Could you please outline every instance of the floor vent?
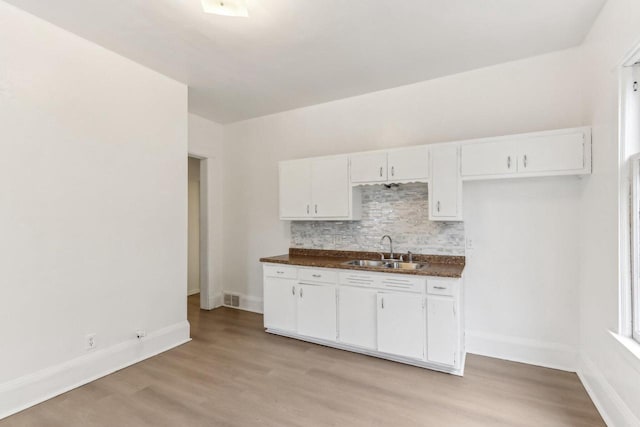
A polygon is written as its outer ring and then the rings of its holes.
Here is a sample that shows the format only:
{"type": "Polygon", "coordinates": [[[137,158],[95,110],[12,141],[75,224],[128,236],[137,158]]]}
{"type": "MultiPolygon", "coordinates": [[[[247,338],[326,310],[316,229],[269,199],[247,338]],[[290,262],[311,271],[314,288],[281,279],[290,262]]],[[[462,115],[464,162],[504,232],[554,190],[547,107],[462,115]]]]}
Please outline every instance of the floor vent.
{"type": "Polygon", "coordinates": [[[240,296],[226,293],[224,295],[224,305],[226,306],[235,307],[239,307],[239,297],[240,296]]]}

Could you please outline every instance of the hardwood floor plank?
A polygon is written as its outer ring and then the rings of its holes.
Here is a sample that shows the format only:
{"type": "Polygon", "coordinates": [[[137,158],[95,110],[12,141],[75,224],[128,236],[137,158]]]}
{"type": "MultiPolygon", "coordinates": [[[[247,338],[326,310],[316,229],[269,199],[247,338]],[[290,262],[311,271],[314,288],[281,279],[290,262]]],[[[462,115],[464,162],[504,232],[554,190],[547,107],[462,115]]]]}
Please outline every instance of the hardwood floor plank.
{"type": "Polygon", "coordinates": [[[469,355],[463,378],[264,333],[261,315],[225,308],[208,311],[199,310],[198,295],[189,298],[188,307],[193,341],[76,389],[1,421],[0,426],[65,426],[205,426],[238,427],[254,426],[295,427],[322,426],[387,427],[566,426],[596,427],[605,425],[575,374],[479,356],[469,355]]]}

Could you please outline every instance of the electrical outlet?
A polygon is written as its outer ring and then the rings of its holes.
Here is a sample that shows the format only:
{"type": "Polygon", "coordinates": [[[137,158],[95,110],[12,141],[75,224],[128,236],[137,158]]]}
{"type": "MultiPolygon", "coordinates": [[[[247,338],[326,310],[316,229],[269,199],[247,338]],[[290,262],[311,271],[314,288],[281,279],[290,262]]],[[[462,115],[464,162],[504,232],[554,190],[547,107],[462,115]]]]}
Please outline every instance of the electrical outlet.
{"type": "Polygon", "coordinates": [[[93,333],[91,334],[87,334],[85,338],[86,346],[86,350],[94,350],[97,344],[96,341],[96,335],[97,334],[93,333]]]}
{"type": "Polygon", "coordinates": [[[473,239],[469,237],[469,238],[466,239],[466,248],[469,249],[474,249],[474,243],[473,239]]]}
{"type": "Polygon", "coordinates": [[[136,336],[138,339],[142,339],[142,338],[146,337],[146,330],[137,330],[136,332],[136,336]]]}

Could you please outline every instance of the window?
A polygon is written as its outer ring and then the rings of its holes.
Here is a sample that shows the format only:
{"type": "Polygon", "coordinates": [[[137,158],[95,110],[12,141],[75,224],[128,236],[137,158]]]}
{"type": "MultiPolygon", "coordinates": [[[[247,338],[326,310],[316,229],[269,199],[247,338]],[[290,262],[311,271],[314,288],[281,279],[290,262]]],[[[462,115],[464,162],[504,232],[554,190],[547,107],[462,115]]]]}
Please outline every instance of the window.
{"type": "MultiPolygon", "coordinates": [[[[620,150],[622,170],[622,182],[630,183],[629,190],[632,197],[623,197],[621,210],[623,230],[630,230],[631,239],[627,238],[627,243],[623,242],[621,254],[629,253],[626,258],[630,260],[630,271],[629,280],[623,281],[621,292],[621,321],[620,330],[621,334],[629,336],[640,342],[640,86],[640,64],[636,61],[623,69],[621,90],[621,145],[620,150]],[[627,175],[631,179],[624,179],[627,175]],[[630,246],[624,251],[626,245],[630,246]]],[[[625,191],[621,194],[630,194],[625,191]]]]}
{"type": "Polygon", "coordinates": [[[631,212],[631,229],[632,233],[631,244],[631,256],[632,260],[631,267],[631,290],[627,292],[630,298],[627,304],[629,306],[625,311],[629,312],[627,323],[630,321],[630,332],[634,339],[640,342],[640,154],[637,154],[631,158],[632,193],[630,210],[631,212]]]}

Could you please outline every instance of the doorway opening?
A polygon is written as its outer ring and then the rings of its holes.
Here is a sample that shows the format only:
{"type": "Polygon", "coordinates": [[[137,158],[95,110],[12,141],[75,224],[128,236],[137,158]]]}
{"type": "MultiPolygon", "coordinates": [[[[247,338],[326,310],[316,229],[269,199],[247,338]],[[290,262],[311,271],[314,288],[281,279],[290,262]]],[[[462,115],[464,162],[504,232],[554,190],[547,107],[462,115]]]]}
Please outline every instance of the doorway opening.
{"type": "Polygon", "coordinates": [[[201,160],[193,157],[188,157],[188,267],[187,290],[187,296],[196,295],[200,293],[201,267],[200,263],[201,255],[200,251],[201,243],[201,203],[200,180],[200,172],[201,160]]]}

